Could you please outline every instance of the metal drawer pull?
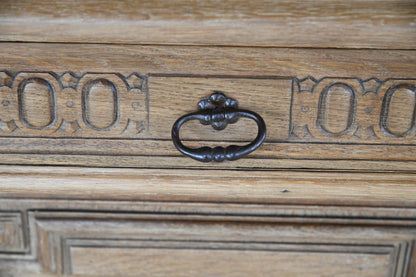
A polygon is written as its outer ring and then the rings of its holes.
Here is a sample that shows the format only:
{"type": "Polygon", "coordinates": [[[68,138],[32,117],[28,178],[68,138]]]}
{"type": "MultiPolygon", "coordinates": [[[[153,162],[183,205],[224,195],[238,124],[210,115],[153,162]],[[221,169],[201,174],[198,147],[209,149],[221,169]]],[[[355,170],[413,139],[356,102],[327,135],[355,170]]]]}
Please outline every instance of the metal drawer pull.
{"type": "Polygon", "coordinates": [[[235,99],[229,98],[219,91],[215,91],[208,99],[201,100],[198,104],[198,112],[190,113],[179,118],[174,124],[172,128],[172,139],[175,146],[180,152],[196,160],[203,162],[215,161],[220,162],[226,159],[230,161],[240,159],[258,148],[262,143],[266,136],[266,126],[264,121],[261,116],[254,112],[242,109],[238,109],[238,103],[235,99]],[[250,118],[256,122],[258,126],[258,132],[257,136],[253,141],[246,145],[241,146],[235,145],[231,145],[224,148],[220,146],[213,148],[210,147],[192,148],[183,145],[180,139],[179,134],[180,127],[186,122],[190,120],[200,120],[201,124],[206,125],[210,125],[216,130],[222,130],[226,128],[228,124],[236,123],[240,117],[250,118]]]}

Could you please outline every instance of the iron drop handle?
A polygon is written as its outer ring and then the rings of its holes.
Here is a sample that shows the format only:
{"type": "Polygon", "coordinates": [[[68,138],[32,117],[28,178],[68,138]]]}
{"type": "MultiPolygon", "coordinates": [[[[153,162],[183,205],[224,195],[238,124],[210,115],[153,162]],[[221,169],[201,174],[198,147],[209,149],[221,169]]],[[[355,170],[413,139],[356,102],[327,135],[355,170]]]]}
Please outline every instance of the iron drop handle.
{"type": "Polygon", "coordinates": [[[238,109],[238,102],[234,99],[226,97],[222,92],[216,91],[207,99],[202,100],[198,104],[198,111],[184,115],[175,122],[172,128],[172,139],[175,146],[180,152],[196,160],[203,162],[208,162],[212,161],[221,162],[226,159],[231,161],[239,159],[247,155],[258,148],[263,142],[266,136],[266,126],[264,121],[261,116],[254,112],[242,109],[238,109]],[[246,145],[241,146],[235,145],[231,145],[224,148],[220,146],[213,148],[209,147],[191,148],[184,145],[180,140],[179,133],[181,126],[186,122],[192,120],[199,120],[204,125],[210,125],[216,130],[222,130],[226,128],[228,124],[236,123],[240,117],[250,118],[256,122],[258,127],[258,132],[257,136],[253,141],[246,145]]]}

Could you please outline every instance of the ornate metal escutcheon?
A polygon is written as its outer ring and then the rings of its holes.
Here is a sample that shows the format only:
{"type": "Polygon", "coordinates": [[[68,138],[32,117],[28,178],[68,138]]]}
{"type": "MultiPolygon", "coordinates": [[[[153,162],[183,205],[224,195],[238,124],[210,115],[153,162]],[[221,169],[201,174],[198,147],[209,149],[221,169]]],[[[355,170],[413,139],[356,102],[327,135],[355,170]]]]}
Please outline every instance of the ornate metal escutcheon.
{"type": "Polygon", "coordinates": [[[234,99],[228,98],[223,92],[216,91],[207,99],[201,100],[198,104],[198,111],[184,115],[175,122],[172,128],[172,139],[175,146],[180,152],[196,160],[203,162],[208,162],[212,161],[221,162],[226,159],[231,161],[239,159],[247,155],[258,148],[263,142],[266,136],[266,126],[264,121],[261,116],[254,112],[242,109],[238,109],[238,102],[234,99]],[[179,132],[182,125],[186,122],[192,120],[199,120],[204,125],[211,125],[216,131],[224,130],[228,124],[236,123],[240,117],[250,118],[256,122],[258,127],[258,132],[257,136],[253,141],[246,145],[241,146],[235,145],[231,145],[224,148],[219,146],[214,148],[209,147],[193,148],[188,147],[183,144],[180,139],[179,132]]]}

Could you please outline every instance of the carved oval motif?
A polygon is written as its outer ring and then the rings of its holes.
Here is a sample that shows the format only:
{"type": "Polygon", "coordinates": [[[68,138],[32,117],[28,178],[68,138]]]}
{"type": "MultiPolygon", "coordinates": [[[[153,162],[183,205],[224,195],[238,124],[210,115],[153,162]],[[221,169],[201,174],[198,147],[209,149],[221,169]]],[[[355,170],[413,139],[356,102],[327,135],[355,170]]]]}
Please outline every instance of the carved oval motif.
{"type": "Polygon", "coordinates": [[[83,88],[82,93],[83,120],[87,126],[93,129],[103,131],[110,129],[117,121],[119,112],[118,105],[118,95],[117,90],[114,84],[108,80],[104,79],[97,79],[89,81],[83,88]]]}
{"type": "Polygon", "coordinates": [[[55,120],[56,116],[55,101],[55,93],[50,83],[44,79],[40,78],[29,78],[20,83],[18,89],[19,116],[22,123],[29,128],[42,130],[51,126],[55,120]]]}
{"type": "Polygon", "coordinates": [[[416,129],[416,87],[408,84],[399,84],[389,88],[385,95],[383,100],[380,118],[380,126],[383,131],[390,136],[397,137],[404,137],[413,133],[416,129]]]}
{"type": "Polygon", "coordinates": [[[319,130],[326,135],[331,136],[341,136],[347,134],[352,130],[354,123],[356,104],[356,96],[352,87],[344,83],[334,83],[325,88],[322,92],[319,99],[317,125],[319,130]]]}

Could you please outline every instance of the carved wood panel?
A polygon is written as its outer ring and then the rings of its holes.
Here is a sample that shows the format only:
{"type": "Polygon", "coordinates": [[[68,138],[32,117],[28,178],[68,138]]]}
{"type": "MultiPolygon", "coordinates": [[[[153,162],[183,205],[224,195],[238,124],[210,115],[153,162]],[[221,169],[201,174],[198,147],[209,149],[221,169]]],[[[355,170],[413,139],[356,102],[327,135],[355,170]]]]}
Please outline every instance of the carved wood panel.
{"type": "MultiPolygon", "coordinates": [[[[0,205],[0,277],[23,276],[89,275],[112,276],[222,275],[231,276],[416,276],[416,170],[416,58],[414,29],[416,16],[411,1],[354,1],[351,5],[342,1],[309,3],[297,1],[245,1],[194,1],[132,1],[68,1],[55,0],[31,4],[26,1],[6,1],[0,10],[0,205]],[[240,107],[258,112],[265,120],[269,129],[265,143],[246,158],[232,162],[202,164],[181,155],[174,147],[170,137],[173,122],[182,115],[196,110],[196,104],[216,89],[239,101],[240,107]]],[[[222,146],[251,142],[257,131],[253,122],[243,119],[219,133],[196,122],[188,122],[181,130],[182,140],[189,146],[222,146]]]]}
{"type": "Polygon", "coordinates": [[[82,204],[64,200],[19,200],[5,199],[4,205],[24,207],[28,220],[19,227],[31,239],[29,252],[12,255],[2,250],[0,256],[8,259],[0,259],[0,274],[26,274],[32,270],[41,273],[118,276],[144,276],[167,275],[181,271],[185,276],[204,275],[263,276],[280,272],[285,275],[300,276],[307,274],[322,275],[322,267],[329,276],[337,275],[366,276],[405,276],[414,270],[412,261],[415,235],[414,209],[406,209],[355,207],[332,207],[298,206],[294,211],[293,207],[281,205],[239,204],[225,203],[181,203],[92,201],[82,204]],[[86,210],[73,211],[74,205],[91,207],[86,210]],[[22,268],[7,269],[10,263],[20,264],[22,268]],[[114,212],[114,205],[121,207],[119,212],[114,212]],[[370,216],[369,210],[373,210],[377,213],[370,216]],[[397,214],[396,218],[390,218],[389,214],[397,214]],[[60,211],[53,209],[58,204],[60,211]]]}
{"type": "Polygon", "coordinates": [[[416,81],[412,79],[389,79],[380,81],[376,78],[364,80],[356,78],[325,78],[318,80],[308,76],[308,78],[294,81],[294,90],[293,95],[291,137],[301,140],[316,141],[328,139],[328,141],[350,141],[360,143],[370,143],[379,142],[392,143],[411,142],[416,136],[416,81]]]}
{"type": "Polygon", "coordinates": [[[65,137],[100,137],[104,136],[131,137],[136,137],[138,133],[145,131],[148,127],[147,109],[146,78],[137,74],[132,74],[126,77],[120,74],[102,74],[88,73],[78,76],[70,72],[59,75],[52,72],[23,72],[12,75],[6,72],[0,72],[0,93],[1,97],[0,120],[0,135],[5,136],[65,137]]]}
{"type": "MultiPolygon", "coordinates": [[[[214,164],[201,164],[182,157],[173,146],[170,139],[170,128],[179,116],[194,110],[197,102],[211,93],[213,89],[220,90],[239,101],[241,106],[258,112],[265,120],[268,127],[268,133],[265,143],[245,160],[221,165],[227,167],[239,166],[246,167],[260,166],[274,168],[321,167],[346,169],[342,161],[352,161],[347,169],[368,168],[382,170],[400,168],[404,170],[415,168],[416,108],[416,79],[388,79],[332,78],[260,77],[249,78],[222,76],[149,76],[140,72],[123,75],[116,73],[84,73],[79,75],[69,72],[59,73],[47,72],[22,72],[13,74],[1,71],[0,102],[0,149],[3,163],[41,163],[84,164],[87,157],[93,165],[118,166],[210,166],[219,166],[214,164]],[[118,156],[118,161],[109,161],[114,154],[118,156]],[[311,161],[335,161],[315,164],[311,161]],[[406,169],[401,163],[406,162],[406,169]]],[[[256,126],[249,120],[242,120],[221,133],[192,122],[183,128],[182,137],[190,145],[198,146],[202,144],[225,145],[231,141],[242,143],[252,140],[256,133],[256,126]]]]}

